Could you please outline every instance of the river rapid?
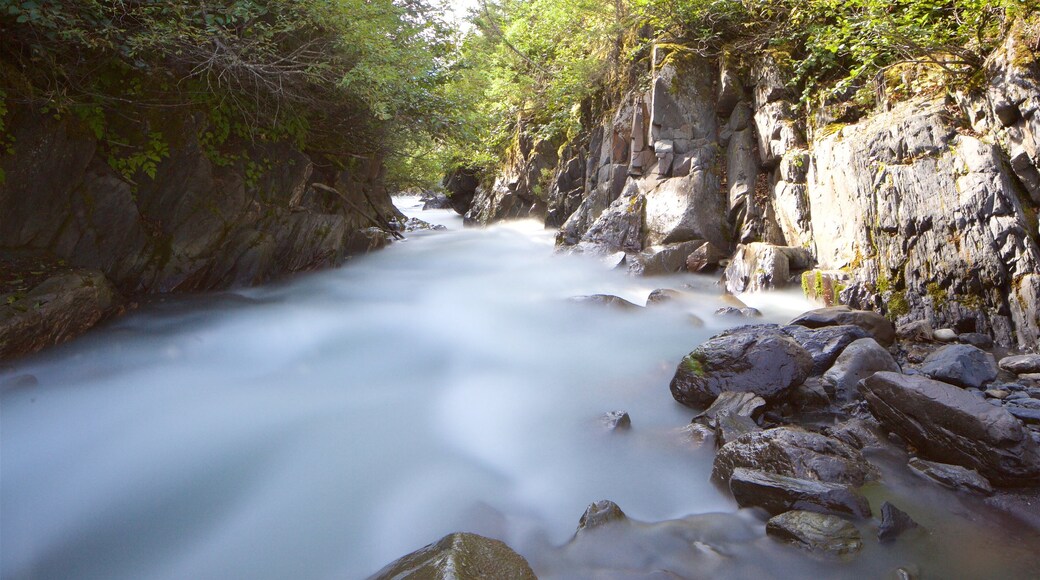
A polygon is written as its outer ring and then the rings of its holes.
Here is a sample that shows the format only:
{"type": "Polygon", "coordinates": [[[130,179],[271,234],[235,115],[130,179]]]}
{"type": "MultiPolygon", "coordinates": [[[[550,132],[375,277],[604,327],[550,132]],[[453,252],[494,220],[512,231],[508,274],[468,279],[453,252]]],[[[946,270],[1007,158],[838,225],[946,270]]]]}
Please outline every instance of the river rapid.
{"type": "MultiPolygon", "coordinates": [[[[663,568],[691,577],[880,577],[907,563],[932,571],[1003,570],[1011,574],[1037,569],[1038,533],[1029,527],[888,470],[885,487],[867,491],[876,511],[881,498],[895,499],[933,532],[885,549],[872,544],[852,563],[819,561],[764,537],[764,522],[710,484],[712,446],[696,447],[678,431],[695,413],[673,402],[667,385],[680,358],[714,333],[740,322],[712,316],[725,303],[714,277],[687,275],[659,278],[632,278],[592,257],[554,254],[552,232],[531,221],[468,230],[450,210],[420,211],[417,198],[397,199],[405,213],[448,225],[449,231],[412,233],[407,240],[338,268],[259,288],[155,301],[71,343],[0,367],[0,577],[9,578],[199,579],[214,578],[364,578],[391,561],[453,531],[470,531],[499,538],[528,558],[540,577],[643,577],[663,568]],[[599,499],[613,499],[634,521],[671,523],[596,532],[569,543],[585,506],[599,499]],[[693,299],[630,312],[569,301],[575,296],[608,292],[642,305],[654,287],[685,287],[693,299]],[[633,419],[631,432],[607,434],[596,419],[612,410],[627,410],[633,419]],[[1000,538],[1014,533],[1014,546],[1000,538]]],[[[764,322],[783,322],[811,307],[795,294],[775,293],[744,298],[765,313],[764,322]]]]}

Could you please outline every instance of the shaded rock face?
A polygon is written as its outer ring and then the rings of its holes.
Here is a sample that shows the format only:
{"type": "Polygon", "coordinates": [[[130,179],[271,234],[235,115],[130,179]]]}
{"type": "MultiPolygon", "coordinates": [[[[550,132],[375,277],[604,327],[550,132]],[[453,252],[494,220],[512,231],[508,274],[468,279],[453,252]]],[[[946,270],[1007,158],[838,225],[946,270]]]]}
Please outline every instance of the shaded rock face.
{"type": "Polygon", "coordinates": [[[536,577],[525,559],[500,541],[469,533],[455,533],[397,560],[370,577],[370,580],[394,580],[406,578],[429,580],[482,580],[488,578],[508,578],[520,580],[536,580],[536,577]]]}
{"type": "Polygon", "coordinates": [[[16,299],[12,295],[10,303],[5,298],[0,305],[0,360],[57,344],[84,332],[112,312],[118,305],[120,298],[112,284],[99,271],[73,270],[49,278],[31,290],[23,297],[16,299]]]}
{"type": "Polygon", "coordinates": [[[627,517],[617,504],[608,500],[603,500],[590,504],[579,520],[578,532],[594,528],[611,522],[620,521],[626,521],[627,517]]]}
{"type": "Polygon", "coordinates": [[[958,132],[956,117],[948,113],[943,102],[911,101],[855,125],[846,127],[815,141],[808,193],[813,215],[812,230],[819,267],[837,269],[857,265],[851,285],[842,294],[843,301],[857,307],[887,310],[901,321],[925,319],[935,328],[952,327],[961,332],[986,332],[1002,344],[1034,344],[1037,336],[1037,245],[1029,233],[1034,227],[1016,191],[1018,179],[1004,163],[1000,146],[958,132]]]}
{"type": "Polygon", "coordinates": [[[342,172],[318,175],[310,158],[286,145],[257,145],[245,152],[250,162],[269,169],[247,180],[246,161],[219,168],[208,159],[197,137],[199,128],[191,118],[173,117],[161,120],[161,130],[170,147],[170,156],[158,163],[154,180],[140,175],[135,187],[113,171],[97,150],[95,138],[71,119],[59,121],[20,110],[12,114],[9,127],[18,144],[14,154],[0,157],[6,180],[0,185],[1,247],[50,251],[73,266],[101,271],[123,294],[212,289],[259,283],[292,272],[337,264],[348,254],[366,251],[385,244],[384,235],[366,229],[375,226],[385,228],[397,215],[382,184],[381,159],[360,160],[342,172]],[[308,187],[318,179],[339,189],[337,196],[308,187]]]}
{"type": "Polygon", "coordinates": [[[477,192],[480,182],[476,170],[471,168],[459,168],[448,175],[444,184],[450,206],[458,215],[465,215],[468,211],[477,192]]]}
{"type": "Polygon", "coordinates": [[[740,327],[717,335],[686,356],[679,365],[670,385],[673,397],[684,405],[703,408],[711,404],[722,391],[754,393],[767,400],[776,399],[790,388],[803,382],[808,376],[814,364],[811,355],[795,341],[772,325],[740,327]]]}
{"type": "Polygon", "coordinates": [[[894,540],[903,533],[911,529],[918,527],[918,524],[907,514],[890,503],[886,501],[881,505],[881,522],[878,528],[877,538],[881,542],[889,542],[894,540]]]}
{"type": "Polygon", "coordinates": [[[810,552],[817,552],[840,556],[854,554],[862,550],[863,544],[860,534],[853,524],[837,516],[805,511],[790,511],[772,518],[767,522],[766,531],[769,536],[792,543],[810,552]]]}
{"type": "Polygon", "coordinates": [[[860,383],[871,411],[886,428],[899,434],[916,447],[924,457],[974,469],[999,486],[1032,483],[1040,480],[1040,454],[1037,445],[1019,420],[1002,408],[991,405],[952,385],[918,376],[909,376],[880,371],[860,383]]]}
{"type": "Polygon", "coordinates": [[[988,480],[980,475],[977,471],[959,466],[929,461],[918,458],[913,458],[908,462],[911,470],[943,486],[951,489],[984,495],[991,495],[994,491],[988,480]]]}
{"type": "Polygon", "coordinates": [[[515,147],[511,148],[503,169],[490,187],[478,187],[465,217],[465,223],[473,225],[485,225],[502,220],[531,217],[544,217],[547,210],[546,197],[549,184],[545,176],[556,166],[558,143],[535,139],[522,133],[515,147]]]}
{"type": "Polygon", "coordinates": [[[841,442],[823,435],[792,427],[778,427],[745,435],[721,448],[714,459],[713,477],[723,481],[729,481],[735,469],[742,468],[765,471],[779,475],[801,479],[858,486],[875,477],[875,470],[863,457],[859,451],[841,442]]]}

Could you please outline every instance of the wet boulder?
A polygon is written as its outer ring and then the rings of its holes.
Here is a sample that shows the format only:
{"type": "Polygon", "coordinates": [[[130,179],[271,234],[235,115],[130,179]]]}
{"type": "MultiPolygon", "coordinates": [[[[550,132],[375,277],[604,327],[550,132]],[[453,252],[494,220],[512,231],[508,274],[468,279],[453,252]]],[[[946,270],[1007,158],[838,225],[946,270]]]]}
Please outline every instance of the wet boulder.
{"type": "Polygon", "coordinates": [[[753,393],[724,391],[720,394],[705,411],[698,415],[694,420],[705,420],[710,424],[714,424],[718,416],[729,413],[751,418],[757,416],[766,403],[763,399],[753,393]]]}
{"type": "Polygon", "coordinates": [[[824,375],[824,380],[832,387],[835,401],[848,402],[857,394],[859,381],[879,371],[899,372],[900,368],[890,353],[871,338],[862,338],[851,343],[836,360],[834,364],[824,375]]]}
{"type": "Polygon", "coordinates": [[[979,388],[996,378],[998,373],[998,368],[993,356],[972,345],[964,344],[952,344],[941,347],[926,357],[921,366],[921,371],[933,379],[945,382],[966,388],[979,388]]]}
{"type": "Polygon", "coordinates": [[[884,440],[877,423],[873,418],[865,419],[853,418],[825,429],[824,433],[857,449],[879,449],[885,446],[884,440]]]}
{"type": "Polygon", "coordinates": [[[871,513],[867,499],[848,485],[824,482],[779,475],[759,470],[735,468],[729,482],[730,491],[740,507],[759,507],[773,515],[792,510],[803,510],[856,517],[869,517],[871,513]]]}
{"type": "Polygon", "coordinates": [[[766,531],[769,536],[795,545],[808,551],[829,554],[838,556],[854,554],[860,551],[863,545],[860,534],[853,524],[837,516],[799,510],[786,512],[770,519],[767,523],[766,531]]]}
{"type": "Polygon", "coordinates": [[[711,404],[719,394],[726,391],[755,393],[768,401],[779,397],[793,386],[800,384],[808,377],[813,365],[812,356],[795,341],[772,325],[758,325],[741,327],[716,335],[690,353],[680,362],[670,385],[673,396],[678,402],[691,407],[702,408],[711,404]]]}
{"type": "Polygon", "coordinates": [[[1040,480],[1040,452],[1037,445],[1019,420],[1002,408],[990,404],[955,386],[919,376],[911,376],[888,372],[878,372],[861,382],[862,390],[871,411],[885,427],[909,441],[924,457],[974,469],[995,483],[1002,485],[1026,484],[1040,480]]]}
{"type": "Polygon", "coordinates": [[[488,578],[508,578],[520,580],[537,580],[527,561],[501,541],[469,533],[453,533],[432,544],[424,547],[393,562],[372,576],[369,580],[386,580],[406,578],[429,580],[480,580],[488,578]]]}
{"type": "Polygon", "coordinates": [[[929,461],[918,458],[912,458],[909,462],[910,469],[919,475],[950,489],[983,495],[992,495],[994,491],[988,480],[980,475],[977,471],[959,466],[929,461]]]}
{"type": "Polygon", "coordinates": [[[888,542],[894,540],[899,536],[905,532],[918,527],[918,524],[907,514],[890,503],[886,501],[881,505],[881,522],[878,529],[877,535],[879,542],[888,542]]]}
{"type": "Polygon", "coordinates": [[[803,326],[809,328],[817,328],[844,325],[853,325],[858,326],[866,331],[881,345],[887,347],[892,345],[896,337],[894,325],[883,316],[873,311],[854,310],[846,306],[837,306],[813,310],[805,313],[792,320],[789,324],[803,326]]]}
{"type": "Polygon", "coordinates": [[[750,417],[736,413],[737,412],[728,411],[718,415],[715,421],[715,429],[714,433],[715,437],[716,447],[720,447],[749,433],[761,431],[761,427],[750,417]]]}
{"type": "Polygon", "coordinates": [[[811,354],[814,363],[811,374],[814,376],[822,374],[833,365],[835,361],[845,348],[856,340],[870,336],[867,332],[858,326],[850,325],[844,325],[824,327],[813,329],[798,325],[783,326],[783,331],[794,339],[811,354]]]}
{"type": "Polygon", "coordinates": [[[758,470],[789,477],[858,486],[877,476],[875,470],[863,457],[859,451],[842,442],[824,435],[793,427],[778,427],[745,435],[722,447],[716,455],[713,466],[713,477],[722,481],[729,481],[735,469],[742,468],[758,470]]]}

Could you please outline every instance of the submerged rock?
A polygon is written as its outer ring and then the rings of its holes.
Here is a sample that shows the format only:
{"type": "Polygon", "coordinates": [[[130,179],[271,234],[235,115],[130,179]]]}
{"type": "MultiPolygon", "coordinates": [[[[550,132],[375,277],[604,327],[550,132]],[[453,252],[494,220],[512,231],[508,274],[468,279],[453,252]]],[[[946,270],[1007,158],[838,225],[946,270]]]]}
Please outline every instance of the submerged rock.
{"type": "Polygon", "coordinates": [[[725,332],[710,339],[686,356],[679,364],[670,386],[674,398],[684,405],[702,408],[712,403],[722,391],[750,392],[769,400],[777,398],[792,386],[802,383],[810,372],[813,362],[810,354],[796,342],[772,325],[742,327],[725,332]]]}
{"type": "Polygon", "coordinates": [[[631,429],[631,420],[629,414],[625,411],[614,411],[603,414],[600,418],[600,424],[604,430],[611,432],[625,431],[631,429]]]}
{"type": "Polygon", "coordinates": [[[393,562],[372,576],[369,580],[395,580],[409,578],[428,580],[483,580],[489,578],[507,578],[519,580],[537,580],[527,561],[501,541],[469,533],[455,533],[446,536],[437,542],[424,547],[393,562]]]}
{"type": "Polygon", "coordinates": [[[856,554],[863,546],[861,536],[853,524],[837,516],[806,511],[790,511],[770,519],[767,523],[766,532],[771,537],[794,544],[809,551],[840,555],[856,554]]]}
{"type": "Polygon", "coordinates": [[[794,427],[778,427],[745,435],[723,446],[716,455],[713,466],[713,477],[728,482],[734,470],[738,468],[753,469],[790,477],[859,486],[876,476],[875,470],[863,457],[859,451],[842,442],[824,435],[807,431],[794,427]]]}
{"type": "Polygon", "coordinates": [[[967,388],[977,388],[997,378],[998,368],[993,356],[972,345],[964,344],[954,344],[941,347],[929,355],[924,361],[920,370],[931,378],[967,388]]]}
{"type": "Polygon", "coordinates": [[[881,522],[878,529],[877,535],[879,542],[887,542],[893,540],[906,531],[918,527],[918,524],[907,514],[890,503],[886,501],[881,505],[881,522]]]}
{"type": "Polygon", "coordinates": [[[604,294],[597,294],[595,295],[576,296],[569,298],[572,302],[605,306],[625,310],[629,310],[640,309],[641,307],[617,296],[604,294]]]}
{"type": "Polygon", "coordinates": [[[627,520],[627,516],[616,503],[608,500],[600,500],[589,505],[579,520],[578,532],[594,528],[615,521],[623,521],[627,520]]]}
{"type": "Polygon", "coordinates": [[[900,368],[890,353],[871,338],[862,338],[851,343],[837,358],[833,366],[823,375],[825,380],[833,389],[835,401],[848,402],[858,393],[858,385],[859,381],[879,371],[899,372],[900,368]]]}
{"type": "Polygon", "coordinates": [[[759,470],[735,468],[729,482],[729,489],[740,507],[760,507],[774,516],[790,510],[803,510],[857,517],[869,517],[871,513],[868,500],[848,485],[824,482],[779,475],[759,470]]]}
{"type": "Polygon", "coordinates": [[[909,466],[914,472],[943,486],[951,489],[990,496],[994,491],[988,480],[980,475],[977,471],[959,466],[929,461],[918,458],[912,458],[909,462],[909,466]]]}
{"type": "Polygon", "coordinates": [[[961,389],[945,383],[917,376],[910,376],[889,372],[879,372],[860,383],[870,409],[883,425],[908,440],[926,457],[975,469],[992,481],[1001,485],[1025,484],[1040,480],[1040,451],[1022,423],[1004,409],[991,405],[961,389]]]}
{"type": "Polygon", "coordinates": [[[883,316],[873,311],[854,310],[845,305],[813,310],[805,313],[792,320],[789,324],[803,326],[809,328],[817,328],[844,325],[855,325],[866,331],[880,344],[886,347],[892,345],[896,337],[894,325],[883,316]]]}

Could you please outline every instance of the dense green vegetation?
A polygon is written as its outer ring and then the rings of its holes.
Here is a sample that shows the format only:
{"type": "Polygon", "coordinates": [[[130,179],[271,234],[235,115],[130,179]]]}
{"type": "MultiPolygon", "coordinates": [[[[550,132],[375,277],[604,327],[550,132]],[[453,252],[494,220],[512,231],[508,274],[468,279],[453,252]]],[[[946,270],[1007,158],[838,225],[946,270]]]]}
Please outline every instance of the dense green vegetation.
{"type": "Polygon", "coordinates": [[[460,65],[472,81],[459,90],[483,89],[471,108],[480,118],[470,119],[470,133],[446,156],[453,161],[481,165],[502,157],[519,129],[541,138],[572,136],[583,129],[582,111],[603,110],[614,105],[624,90],[648,81],[650,44],[667,43],[670,48],[708,57],[729,57],[746,67],[751,59],[766,52],[790,71],[790,86],[808,111],[824,104],[839,104],[843,115],[857,116],[875,106],[880,93],[894,99],[905,93],[938,90],[965,84],[979,72],[985,58],[1004,37],[1013,21],[1036,12],[1036,3],[1020,0],[489,0],[471,17],[475,27],[463,46],[460,65]]]}
{"type": "Polygon", "coordinates": [[[968,83],[1014,20],[1036,11],[1035,3],[1022,0],[482,0],[470,15],[464,33],[454,29],[435,0],[229,0],[202,2],[183,0],[0,0],[0,145],[11,146],[2,121],[13,107],[29,107],[58,115],[77,115],[98,135],[113,167],[129,178],[150,173],[168,151],[168,136],[154,119],[178,108],[201,113],[200,138],[215,162],[238,163],[243,142],[290,140],[339,164],[361,156],[385,156],[394,186],[427,185],[455,165],[492,168],[505,156],[520,132],[559,143],[585,132],[630,89],[648,83],[649,47],[656,43],[707,57],[727,56],[742,65],[766,51],[790,71],[791,86],[808,112],[823,105],[838,105],[842,117],[855,117],[875,106],[880,93],[892,97],[968,83]]]}
{"type": "Polygon", "coordinates": [[[170,114],[187,111],[204,117],[198,128],[204,145],[218,164],[237,162],[244,142],[290,140],[339,164],[358,156],[389,156],[390,164],[405,165],[405,145],[445,133],[456,108],[443,101],[447,58],[453,52],[453,30],[444,23],[440,9],[425,0],[235,0],[200,2],[191,0],[0,0],[0,100],[5,108],[22,107],[57,115],[77,115],[98,135],[113,167],[129,178],[154,173],[156,164],[168,151],[161,120],[170,114]]]}

